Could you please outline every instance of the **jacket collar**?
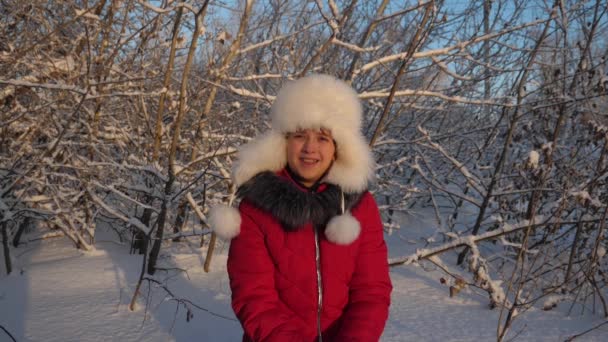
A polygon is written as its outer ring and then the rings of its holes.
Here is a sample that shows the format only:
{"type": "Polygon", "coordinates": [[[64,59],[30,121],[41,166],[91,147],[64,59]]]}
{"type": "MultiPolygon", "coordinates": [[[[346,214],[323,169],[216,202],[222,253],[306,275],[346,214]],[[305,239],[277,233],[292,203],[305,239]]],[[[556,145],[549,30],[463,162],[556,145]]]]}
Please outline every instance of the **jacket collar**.
{"type": "MultiPolygon", "coordinates": [[[[296,181],[286,168],[275,173],[271,172],[261,172],[239,187],[236,196],[248,201],[258,208],[268,212],[279,222],[285,231],[297,231],[309,223],[319,227],[324,227],[330,219],[338,215],[342,214],[341,201],[342,190],[335,184],[321,183],[313,189],[307,188],[296,181]]],[[[355,193],[344,193],[345,210],[349,210],[357,204],[361,198],[362,192],[355,193]]]]}
{"type": "Polygon", "coordinates": [[[311,186],[307,186],[302,183],[299,176],[292,171],[288,165],[286,167],[278,172],[277,173],[278,176],[287,178],[293,182],[295,186],[299,187],[302,191],[313,192],[319,192],[325,190],[327,186],[324,182],[324,179],[327,172],[315,183],[311,186]]]}

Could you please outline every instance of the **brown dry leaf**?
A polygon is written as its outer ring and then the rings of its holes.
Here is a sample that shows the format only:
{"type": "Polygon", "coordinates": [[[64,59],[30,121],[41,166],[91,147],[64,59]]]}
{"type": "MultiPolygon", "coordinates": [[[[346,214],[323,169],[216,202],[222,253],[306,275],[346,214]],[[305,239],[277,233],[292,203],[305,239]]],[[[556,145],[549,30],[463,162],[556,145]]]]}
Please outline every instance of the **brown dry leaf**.
{"type": "Polygon", "coordinates": [[[450,297],[453,297],[457,295],[461,290],[465,288],[467,284],[465,280],[464,279],[459,277],[455,277],[455,284],[449,287],[450,293],[450,297]]]}
{"type": "Polygon", "coordinates": [[[449,289],[449,293],[450,297],[454,297],[455,296],[459,293],[461,289],[460,289],[455,286],[450,286],[449,289]]]}

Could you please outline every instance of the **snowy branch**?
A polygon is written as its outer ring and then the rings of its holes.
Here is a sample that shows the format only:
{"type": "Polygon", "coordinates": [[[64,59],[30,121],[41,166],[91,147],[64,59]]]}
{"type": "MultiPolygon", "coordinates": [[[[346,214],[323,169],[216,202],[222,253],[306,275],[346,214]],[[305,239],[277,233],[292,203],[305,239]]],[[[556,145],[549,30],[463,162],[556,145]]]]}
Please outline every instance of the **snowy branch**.
{"type": "Polygon", "coordinates": [[[8,80],[4,80],[0,79],[0,84],[4,84],[8,85],[17,86],[27,87],[40,88],[56,90],[63,90],[77,93],[81,95],[85,95],[88,93],[86,89],[81,88],[64,84],[39,83],[30,82],[26,81],[10,79],[8,80]]]}
{"type": "Polygon", "coordinates": [[[359,47],[359,46],[354,44],[348,43],[334,37],[334,38],[331,39],[331,43],[340,46],[347,48],[349,50],[362,53],[373,52],[374,52],[380,49],[380,46],[378,46],[366,48],[359,47]]]}
{"type": "MultiPolygon", "coordinates": [[[[498,106],[510,108],[516,106],[516,104],[512,102],[510,97],[499,98],[500,101],[480,100],[458,96],[450,96],[439,92],[426,90],[403,89],[395,92],[394,96],[397,97],[411,96],[420,97],[436,97],[450,102],[466,104],[473,104],[483,106],[498,106]]],[[[391,92],[383,91],[366,91],[359,94],[359,99],[388,98],[391,92]]]]}
{"type": "Polygon", "coordinates": [[[125,223],[129,225],[133,226],[138,229],[146,235],[150,234],[150,228],[141,222],[138,218],[134,217],[128,217],[122,214],[110,207],[92,191],[88,188],[87,191],[91,197],[91,199],[107,212],[109,214],[121,220],[125,223]]]}
{"type": "MultiPolygon", "coordinates": [[[[426,139],[430,147],[438,151],[456,167],[466,179],[467,183],[471,185],[479,194],[483,196],[485,192],[482,185],[481,181],[479,179],[469,172],[468,168],[462,163],[452,156],[440,145],[432,141],[428,132],[420,126],[418,126],[417,129],[426,139]]],[[[419,145],[426,146],[421,144],[419,145]]]]}
{"type": "Polygon", "coordinates": [[[93,184],[100,188],[111,192],[115,194],[121,198],[138,206],[139,207],[146,209],[152,210],[152,211],[157,213],[160,212],[153,207],[140,202],[115,188],[113,185],[104,185],[96,181],[93,181],[92,184],[93,184]]]}
{"type": "Polygon", "coordinates": [[[562,221],[556,218],[552,218],[544,222],[536,222],[532,223],[524,221],[514,225],[504,224],[501,228],[489,231],[485,233],[477,235],[469,235],[456,238],[450,242],[436,247],[418,250],[413,254],[405,257],[391,258],[388,262],[390,266],[407,265],[412,264],[420,260],[428,258],[448,251],[459,247],[488,240],[499,238],[501,236],[522,230],[530,227],[534,229],[542,227],[549,226],[556,224],[565,225],[571,225],[581,223],[598,223],[599,219],[575,221],[562,221]]]}
{"type": "Polygon", "coordinates": [[[231,85],[226,85],[227,89],[238,95],[246,97],[249,97],[258,99],[262,99],[267,101],[270,103],[274,101],[275,97],[275,96],[270,95],[266,95],[260,94],[255,92],[240,88],[237,88],[231,85]]]}
{"type": "MultiPolygon", "coordinates": [[[[553,18],[548,19],[543,19],[508,28],[501,31],[484,35],[446,47],[442,48],[425,51],[417,52],[411,56],[415,59],[449,54],[453,51],[460,51],[471,45],[496,38],[511,32],[522,30],[524,28],[542,24],[553,18]]],[[[377,67],[391,62],[405,59],[408,55],[407,51],[402,53],[386,56],[364,65],[354,72],[354,77],[377,67]]]]}
{"type": "Polygon", "coordinates": [[[434,187],[442,192],[446,193],[458,198],[466,201],[476,206],[476,207],[480,207],[481,203],[476,199],[465,194],[461,193],[457,193],[442,186],[428,177],[419,164],[416,163],[410,166],[428,183],[434,187]]]}
{"type": "Polygon", "coordinates": [[[274,37],[261,42],[250,45],[237,51],[237,54],[243,54],[250,51],[257,49],[288,38],[296,35],[302,32],[304,32],[313,27],[319,25],[323,23],[323,21],[318,21],[311,24],[304,26],[301,30],[295,31],[289,34],[277,36],[274,37]]]}
{"type": "Polygon", "coordinates": [[[279,79],[283,78],[283,75],[279,74],[265,74],[261,75],[251,75],[239,77],[230,77],[232,76],[225,77],[225,80],[232,81],[252,81],[264,79],[279,79]]]}

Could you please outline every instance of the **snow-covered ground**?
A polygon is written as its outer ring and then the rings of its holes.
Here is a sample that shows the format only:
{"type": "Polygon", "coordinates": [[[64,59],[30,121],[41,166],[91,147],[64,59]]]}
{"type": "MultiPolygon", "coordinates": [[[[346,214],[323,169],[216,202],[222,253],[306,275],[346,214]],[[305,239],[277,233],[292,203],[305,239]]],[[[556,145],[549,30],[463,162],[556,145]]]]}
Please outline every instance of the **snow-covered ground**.
{"type": "MultiPolygon", "coordinates": [[[[64,238],[42,241],[15,249],[15,271],[8,277],[0,267],[0,325],[20,341],[240,341],[242,331],[230,308],[230,292],[225,268],[226,246],[220,247],[213,260],[210,274],[202,270],[206,250],[197,248],[198,240],[168,246],[161,264],[169,269],[155,274],[177,298],[186,299],[209,312],[191,306],[193,317],[187,321],[187,308],[169,297],[159,285],[144,286],[137,310],[131,313],[128,307],[141,266],[141,255],[128,255],[128,247],[117,243],[115,236],[100,233],[94,252],[79,252],[64,238]]],[[[390,317],[381,341],[495,341],[499,310],[489,310],[487,296],[478,290],[466,289],[457,296],[450,299],[447,286],[439,282],[443,274],[436,270],[409,265],[392,268],[391,274],[394,287],[390,317]]],[[[581,315],[579,310],[567,315],[568,304],[560,304],[557,309],[550,311],[535,309],[526,312],[518,318],[510,336],[519,341],[560,341],[602,323],[605,319],[600,315],[581,315]]],[[[397,231],[388,238],[391,257],[411,252],[417,247],[411,242],[422,235],[423,226],[410,224],[403,227],[420,227],[408,229],[408,237],[397,231]]],[[[607,341],[608,324],[576,340],[585,341],[607,341]]],[[[12,341],[0,328],[0,341],[12,341]]]]}

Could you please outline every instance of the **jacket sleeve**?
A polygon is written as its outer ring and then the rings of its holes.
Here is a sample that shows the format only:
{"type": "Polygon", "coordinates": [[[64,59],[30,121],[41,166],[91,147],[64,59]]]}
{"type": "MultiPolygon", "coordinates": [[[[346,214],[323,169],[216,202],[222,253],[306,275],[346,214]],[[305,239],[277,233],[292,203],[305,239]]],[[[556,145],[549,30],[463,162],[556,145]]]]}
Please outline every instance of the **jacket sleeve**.
{"type": "Polygon", "coordinates": [[[360,219],[361,229],[361,243],[357,257],[354,274],[351,280],[349,292],[349,301],[343,314],[337,341],[378,341],[383,331],[388,315],[392,287],[388,270],[387,248],[383,236],[383,228],[377,205],[370,193],[366,193],[358,206],[361,211],[360,219]]]}
{"type": "Polygon", "coordinates": [[[255,210],[247,202],[242,202],[240,207],[241,221],[240,234],[231,241],[227,265],[232,293],[232,307],[242,326],[246,335],[254,341],[304,341],[297,335],[306,330],[304,322],[296,315],[279,299],[274,282],[274,265],[267,251],[262,230],[250,215],[255,210]]]}

